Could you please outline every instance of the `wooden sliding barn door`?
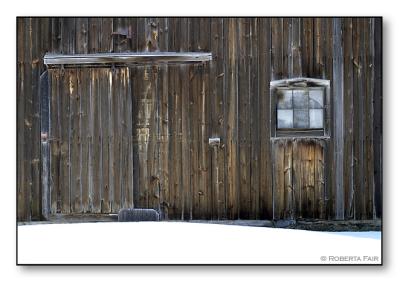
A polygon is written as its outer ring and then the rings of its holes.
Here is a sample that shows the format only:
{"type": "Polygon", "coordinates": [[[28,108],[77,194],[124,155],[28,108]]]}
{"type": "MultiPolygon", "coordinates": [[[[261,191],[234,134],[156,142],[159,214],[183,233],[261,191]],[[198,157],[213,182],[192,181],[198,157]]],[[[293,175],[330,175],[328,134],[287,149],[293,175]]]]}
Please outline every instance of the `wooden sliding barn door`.
{"type": "Polygon", "coordinates": [[[152,208],[160,211],[164,219],[188,219],[211,218],[212,212],[217,210],[213,206],[211,151],[208,145],[210,117],[210,112],[206,70],[202,64],[186,65],[139,66],[110,68],[60,68],[48,70],[49,84],[48,181],[43,184],[44,216],[84,214],[103,214],[116,213],[122,208],[130,207],[145,208],[152,208]]]}
{"type": "Polygon", "coordinates": [[[130,72],[129,68],[72,68],[68,69],[49,69],[50,98],[49,102],[50,116],[50,125],[49,132],[50,154],[49,168],[50,173],[47,193],[48,197],[48,212],[52,214],[105,213],[117,212],[121,207],[131,207],[133,203],[133,151],[132,128],[132,104],[130,72]]]}

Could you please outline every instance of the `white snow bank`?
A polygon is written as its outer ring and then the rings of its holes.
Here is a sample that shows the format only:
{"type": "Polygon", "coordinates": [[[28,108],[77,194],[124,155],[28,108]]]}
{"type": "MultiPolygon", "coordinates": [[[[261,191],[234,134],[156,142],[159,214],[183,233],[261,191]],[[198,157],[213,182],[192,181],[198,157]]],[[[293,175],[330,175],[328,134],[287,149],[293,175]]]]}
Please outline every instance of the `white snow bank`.
{"type": "Polygon", "coordinates": [[[123,223],[109,222],[107,223],[47,224],[28,225],[18,226],[18,263],[23,264],[322,264],[342,263],[349,264],[381,264],[381,247],[380,232],[320,232],[259,227],[252,227],[176,222],[129,222],[123,223]]]}

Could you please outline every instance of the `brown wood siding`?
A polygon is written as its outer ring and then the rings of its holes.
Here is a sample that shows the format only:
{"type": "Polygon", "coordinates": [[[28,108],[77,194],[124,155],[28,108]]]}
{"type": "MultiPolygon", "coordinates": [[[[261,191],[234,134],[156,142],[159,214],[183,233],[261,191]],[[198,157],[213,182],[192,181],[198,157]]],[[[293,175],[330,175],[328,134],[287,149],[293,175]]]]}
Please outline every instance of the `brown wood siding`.
{"type": "Polygon", "coordinates": [[[381,45],[382,23],[380,18],[83,18],[17,18],[17,219],[21,221],[41,219],[43,183],[48,183],[49,214],[112,213],[123,207],[145,207],[161,210],[165,219],[266,219],[277,218],[366,219],[380,218],[382,213],[382,78],[381,45]],[[301,76],[326,79],[331,81],[331,104],[329,108],[330,140],[321,141],[300,139],[281,142],[270,139],[271,129],[270,112],[271,108],[270,80],[301,76]],[[68,54],[106,52],[157,51],[212,52],[213,60],[207,63],[143,66],[134,67],[62,68],[49,70],[50,93],[49,98],[50,112],[49,147],[41,145],[39,76],[45,71],[43,57],[46,52],[68,54]],[[49,179],[43,182],[40,173],[45,156],[49,165],[49,179]],[[221,137],[221,146],[214,149],[207,144],[210,137],[221,137]]]}

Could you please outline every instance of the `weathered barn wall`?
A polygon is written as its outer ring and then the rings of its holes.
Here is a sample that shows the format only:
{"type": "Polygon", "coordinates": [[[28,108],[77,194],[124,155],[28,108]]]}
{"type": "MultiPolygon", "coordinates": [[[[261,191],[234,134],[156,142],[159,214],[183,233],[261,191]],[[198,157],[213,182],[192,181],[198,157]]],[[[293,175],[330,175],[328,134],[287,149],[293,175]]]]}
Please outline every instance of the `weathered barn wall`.
{"type": "Polygon", "coordinates": [[[382,165],[381,18],[17,18],[17,160],[18,220],[33,220],[41,218],[42,200],[40,113],[39,78],[44,71],[43,57],[46,52],[67,54],[82,53],[140,51],[207,51],[213,53],[213,62],[204,64],[144,66],[138,67],[53,69],[49,71],[51,89],[50,108],[50,213],[109,213],[128,206],[160,208],[168,219],[199,219],[218,218],[265,219],[286,217],[342,218],[369,219],[381,217],[382,165]],[[301,76],[331,80],[332,106],[330,110],[333,115],[331,137],[322,147],[320,142],[270,142],[270,80],[301,76]],[[291,184],[298,179],[291,176],[297,171],[306,171],[300,194],[290,194],[291,184]],[[208,143],[208,137],[221,137],[222,144],[214,158],[208,143]]]}

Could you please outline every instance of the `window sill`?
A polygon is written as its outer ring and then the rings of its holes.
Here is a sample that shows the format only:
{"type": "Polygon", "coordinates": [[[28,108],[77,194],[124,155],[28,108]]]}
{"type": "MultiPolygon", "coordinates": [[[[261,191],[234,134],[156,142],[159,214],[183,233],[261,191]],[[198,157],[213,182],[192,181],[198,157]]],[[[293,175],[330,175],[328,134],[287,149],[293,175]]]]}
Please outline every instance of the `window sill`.
{"type": "Polygon", "coordinates": [[[292,136],[287,135],[289,136],[284,136],[270,137],[271,142],[272,141],[287,140],[330,140],[330,136],[311,136],[313,135],[307,136],[300,136],[290,135],[292,136]]]}

